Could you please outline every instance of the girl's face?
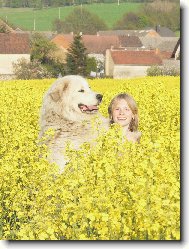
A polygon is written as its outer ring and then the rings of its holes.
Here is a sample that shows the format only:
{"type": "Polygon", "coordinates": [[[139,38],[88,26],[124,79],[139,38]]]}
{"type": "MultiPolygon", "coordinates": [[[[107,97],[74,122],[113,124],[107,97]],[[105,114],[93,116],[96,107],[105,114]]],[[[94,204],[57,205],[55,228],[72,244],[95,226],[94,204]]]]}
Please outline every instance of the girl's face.
{"type": "Polygon", "coordinates": [[[130,121],[131,123],[132,118],[134,118],[134,113],[133,115],[132,111],[128,105],[127,101],[123,99],[119,99],[121,100],[117,100],[115,104],[113,105],[112,112],[112,116],[114,123],[118,123],[119,124],[123,127],[129,127],[130,121]]]}

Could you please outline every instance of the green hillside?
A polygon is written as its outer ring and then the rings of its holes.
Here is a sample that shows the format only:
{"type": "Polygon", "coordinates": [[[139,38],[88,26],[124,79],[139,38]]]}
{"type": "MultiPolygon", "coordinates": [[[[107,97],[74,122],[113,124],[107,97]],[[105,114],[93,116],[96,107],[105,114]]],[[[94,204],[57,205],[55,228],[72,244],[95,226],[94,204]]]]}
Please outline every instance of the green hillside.
{"type": "MultiPolygon", "coordinates": [[[[52,24],[53,20],[59,18],[63,20],[73,10],[74,6],[64,6],[66,7],[54,8],[47,8],[39,10],[35,10],[26,8],[0,8],[0,17],[12,24],[16,27],[18,27],[24,30],[31,30],[42,31],[52,31],[52,24]],[[33,23],[35,19],[35,24],[33,23]]],[[[108,27],[111,29],[114,24],[121,18],[123,14],[132,11],[136,13],[142,4],[140,3],[121,3],[119,6],[116,1],[116,3],[106,4],[102,3],[96,4],[91,4],[80,6],[81,10],[85,8],[93,13],[97,14],[100,18],[104,20],[108,27]]]]}

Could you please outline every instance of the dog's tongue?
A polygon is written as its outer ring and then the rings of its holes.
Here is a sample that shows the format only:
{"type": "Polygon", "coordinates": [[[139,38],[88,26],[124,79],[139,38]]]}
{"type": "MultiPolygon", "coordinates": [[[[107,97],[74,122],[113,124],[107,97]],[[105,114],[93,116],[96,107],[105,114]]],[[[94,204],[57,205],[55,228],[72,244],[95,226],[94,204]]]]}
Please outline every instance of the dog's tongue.
{"type": "Polygon", "coordinates": [[[80,107],[83,109],[81,110],[85,111],[89,110],[90,111],[94,110],[98,110],[98,107],[96,105],[88,106],[84,105],[80,107]]]}
{"type": "Polygon", "coordinates": [[[91,105],[93,106],[88,106],[88,109],[91,110],[98,110],[98,107],[95,105],[91,105]]]}

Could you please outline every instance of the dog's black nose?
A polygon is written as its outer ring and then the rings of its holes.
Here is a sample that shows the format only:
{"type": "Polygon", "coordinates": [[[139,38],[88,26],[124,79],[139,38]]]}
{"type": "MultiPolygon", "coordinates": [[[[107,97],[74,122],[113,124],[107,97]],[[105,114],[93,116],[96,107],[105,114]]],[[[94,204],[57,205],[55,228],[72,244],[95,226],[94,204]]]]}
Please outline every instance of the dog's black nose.
{"type": "Polygon", "coordinates": [[[99,94],[96,95],[97,100],[102,101],[103,95],[99,94]]]}

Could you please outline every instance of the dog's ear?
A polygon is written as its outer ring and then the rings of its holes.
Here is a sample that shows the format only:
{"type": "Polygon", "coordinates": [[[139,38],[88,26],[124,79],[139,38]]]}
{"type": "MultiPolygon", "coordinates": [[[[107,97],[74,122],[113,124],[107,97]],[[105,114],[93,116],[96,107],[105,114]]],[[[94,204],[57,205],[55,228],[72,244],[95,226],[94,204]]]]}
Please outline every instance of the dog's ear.
{"type": "Polygon", "coordinates": [[[56,90],[50,93],[50,95],[53,101],[57,102],[59,100],[61,96],[60,93],[60,91],[61,90],[57,89],[56,90]]]}
{"type": "Polygon", "coordinates": [[[62,84],[61,84],[55,89],[54,90],[54,91],[50,93],[50,95],[53,101],[57,102],[60,98],[61,99],[63,93],[68,87],[68,81],[66,80],[67,81],[63,81],[62,84]]]}

